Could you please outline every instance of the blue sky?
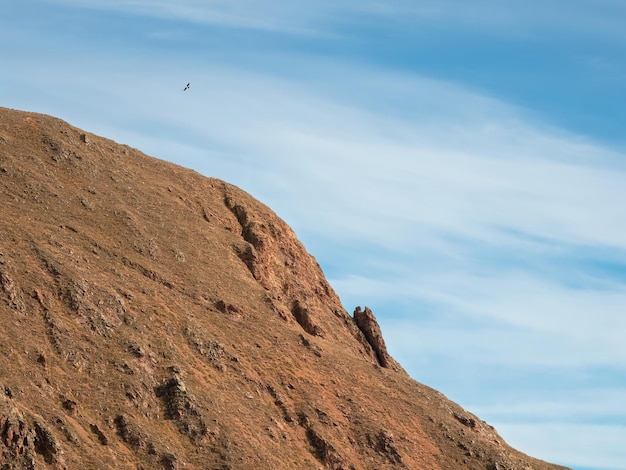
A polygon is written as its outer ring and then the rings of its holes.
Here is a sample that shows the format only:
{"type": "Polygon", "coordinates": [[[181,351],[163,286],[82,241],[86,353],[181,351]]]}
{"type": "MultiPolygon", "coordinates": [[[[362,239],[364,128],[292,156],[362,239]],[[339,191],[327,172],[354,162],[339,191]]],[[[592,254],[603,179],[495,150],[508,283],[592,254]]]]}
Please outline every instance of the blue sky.
{"type": "Polygon", "coordinates": [[[327,1],[223,0],[24,0],[4,5],[0,19],[0,106],[56,115],[74,125],[239,186],[274,209],[291,226],[318,261],[349,312],[357,305],[369,305],[379,320],[390,351],[416,380],[434,387],[496,427],[510,444],[534,456],[583,470],[626,470],[626,315],[626,139],[623,129],[626,118],[626,3],[621,0],[327,1]]]}

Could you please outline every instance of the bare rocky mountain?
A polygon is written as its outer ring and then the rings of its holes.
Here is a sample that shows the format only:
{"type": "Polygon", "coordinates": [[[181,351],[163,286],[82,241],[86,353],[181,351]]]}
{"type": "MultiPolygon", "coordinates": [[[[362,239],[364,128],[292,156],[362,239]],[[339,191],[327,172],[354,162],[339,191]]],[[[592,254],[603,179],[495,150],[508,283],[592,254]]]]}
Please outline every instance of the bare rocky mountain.
{"type": "Polygon", "coordinates": [[[369,308],[356,308],[352,316],[346,311],[313,257],[308,254],[291,229],[266,206],[230,184],[142,154],[138,151],[78,129],[52,117],[0,108],[0,469],[418,469],[543,470],[561,468],[526,456],[508,446],[492,427],[432,389],[413,380],[387,352],[379,326],[369,308]]]}

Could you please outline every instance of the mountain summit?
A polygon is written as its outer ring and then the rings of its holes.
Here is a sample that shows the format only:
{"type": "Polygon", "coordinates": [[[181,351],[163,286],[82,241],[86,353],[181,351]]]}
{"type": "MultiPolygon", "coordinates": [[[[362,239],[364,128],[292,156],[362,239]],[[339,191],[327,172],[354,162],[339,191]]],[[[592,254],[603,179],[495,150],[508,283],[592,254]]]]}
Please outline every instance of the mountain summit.
{"type": "Polygon", "coordinates": [[[373,311],[358,306],[352,315],[346,311],[313,257],[308,254],[291,229],[271,210],[240,189],[71,126],[52,117],[0,108],[0,469],[419,469],[542,470],[562,468],[529,457],[509,447],[492,427],[432,389],[413,380],[388,353],[373,311]]]}

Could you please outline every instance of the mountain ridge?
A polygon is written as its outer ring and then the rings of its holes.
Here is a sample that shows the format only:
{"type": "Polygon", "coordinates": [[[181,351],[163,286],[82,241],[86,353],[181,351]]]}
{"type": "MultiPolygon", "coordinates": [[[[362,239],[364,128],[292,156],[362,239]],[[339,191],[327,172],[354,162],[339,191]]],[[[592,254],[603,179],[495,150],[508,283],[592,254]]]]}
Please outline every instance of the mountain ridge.
{"type": "Polygon", "coordinates": [[[4,365],[0,379],[0,451],[2,468],[197,468],[468,469],[503,470],[564,468],[528,457],[509,447],[492,427],[432,389],[413,380],[388,353],[372,310],[357,308],[351,317],[317,265],[288,225],[263,204],[233,185],[152,157],[49,116],[0,108],[0,179],[2,198],[0,237],[0,318],[4,326],[0,354],[4,365]]]}

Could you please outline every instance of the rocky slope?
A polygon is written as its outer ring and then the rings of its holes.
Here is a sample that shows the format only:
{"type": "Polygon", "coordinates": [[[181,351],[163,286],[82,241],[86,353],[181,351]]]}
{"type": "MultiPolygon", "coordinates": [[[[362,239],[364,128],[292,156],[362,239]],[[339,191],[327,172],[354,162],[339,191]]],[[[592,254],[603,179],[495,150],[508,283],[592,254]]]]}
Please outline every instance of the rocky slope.
{"type": "Polygon", "coordinates": [[[559,469],[510,449],[493,428],[433,390],[411,379],[388,353],[372,311],[358,307],[352,316],[346,311],[313,257],[307,253],[290,228],[265,206],[232,185],[147,156],[138,151],[75,128],[55,118],[0,108],[0,427],[0,469],[181,469],[491,469],[559,469]]]}

